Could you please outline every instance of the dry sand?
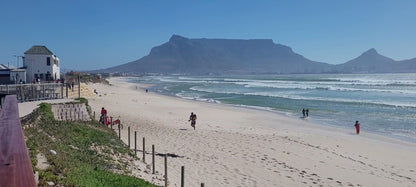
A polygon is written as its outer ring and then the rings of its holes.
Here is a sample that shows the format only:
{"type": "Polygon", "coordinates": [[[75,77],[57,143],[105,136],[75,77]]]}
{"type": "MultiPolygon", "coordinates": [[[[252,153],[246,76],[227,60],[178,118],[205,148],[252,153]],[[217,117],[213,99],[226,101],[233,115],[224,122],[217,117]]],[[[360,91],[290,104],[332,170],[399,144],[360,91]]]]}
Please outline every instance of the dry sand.
{"type": "MultiPolygon", "coordinates": [[[[207,103],[176,98],[143,91],[143,85],[128,83],[123,78],[111,78],[110,82],[112,86],[97,84],[89,85],[103,96],[90,99],[89,103],[97,114],[97,119],[101,107],[106,107],[110,116],[120,117],[124,128],[122,132],[122,139],[127,143],[127,126],[131,126],[131,147],[134,148],[134,130],[138,135],[138,148],[142,150],[142,137],[146,137],[146,162],[151,164],[151,144],[155,145],[157,153],[170,153],[180,156],[175,158],[168,157],[168,175],[169,186],[180,186],[180,176],[181,166],[185,166],[185,180],[186,186],[198,186],[203,182],[207,186],[364,186],[416,186],[416,144],[392,139],[373,134],[366,133],[364,128],[359,136],[354,134],[353,119],[350,132],[344,129],[314,124],[302,119],[296,119],[272,112],[231,106],[220,104],[207,103]],[[198,115],[196,130],[192,129],[188,120],[191,111],[198,115]]],[[[156,170],[160,173],[164,173],[163,162],[163,157],[157,156],[156,161],[156,170]]]]}

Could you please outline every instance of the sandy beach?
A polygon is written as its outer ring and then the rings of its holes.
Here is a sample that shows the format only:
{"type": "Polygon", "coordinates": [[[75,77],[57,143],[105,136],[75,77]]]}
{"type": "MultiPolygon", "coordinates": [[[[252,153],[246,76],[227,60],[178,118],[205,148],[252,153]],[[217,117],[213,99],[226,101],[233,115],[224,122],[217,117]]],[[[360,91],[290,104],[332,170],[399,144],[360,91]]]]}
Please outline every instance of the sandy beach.
{"type": "MultiPolygon", "coordinates": [[[[142,137],[146,137],[146,163],[151,164],[151,144],[155,145],[157,153],[171,153],[179,157],[168,157],[168,175],[169,186],[180,186],[180,180],[181,166],[185,166],[185,180],[186,186],[199,186],[201,182],[208,186],[371,186],[416,186],[416,144],[367,133],[364,128],[359,136],[355,134],[353,124],[355,120],[351,120],[351,130],[325,126],[312,123],[307,120],[297,119],[273,112],[232,106],[228,105],[186,100],[150,92],[146,93],[143,89],[146,85],[128,83],[122,78],[110,78],[111,86],[102,84],[90,84],[90,88],[98,90],[101,97],[90,98],[89,102],[98,117],[101,107],[106,107],[110,116],[119,117],[124,127],[122,134],[123,141],[127,142],[127,129],[129,125],[132,131],[137,131],[139,149],[142,149],[142,137]],[[196,113],[198,117],[195,131],[188,121],[191,112],[196,113]]],[[[164,173],[163,157],[157,156],[156,161],[156,170],[160,173],[164,173]]],[[[133,142],[130,147],[135,148],[133,142]]]]}

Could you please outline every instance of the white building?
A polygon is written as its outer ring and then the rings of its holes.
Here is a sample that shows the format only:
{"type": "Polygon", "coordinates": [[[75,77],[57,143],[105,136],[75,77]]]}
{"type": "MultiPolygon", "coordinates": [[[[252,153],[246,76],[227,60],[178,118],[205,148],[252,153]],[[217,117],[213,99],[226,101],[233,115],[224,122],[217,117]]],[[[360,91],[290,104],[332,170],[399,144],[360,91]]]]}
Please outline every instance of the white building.
{"type": "Polygon", "coordinates": [[[60,65],[59,58],[55,55],[45,46],[35,45],[28,50],[24,53],[24,57],[23,64],[26,69],[26,78],[27,82],[32,82],[35,80],[39,79],[42,81],[52,81],[60,78],[60,65]]]}

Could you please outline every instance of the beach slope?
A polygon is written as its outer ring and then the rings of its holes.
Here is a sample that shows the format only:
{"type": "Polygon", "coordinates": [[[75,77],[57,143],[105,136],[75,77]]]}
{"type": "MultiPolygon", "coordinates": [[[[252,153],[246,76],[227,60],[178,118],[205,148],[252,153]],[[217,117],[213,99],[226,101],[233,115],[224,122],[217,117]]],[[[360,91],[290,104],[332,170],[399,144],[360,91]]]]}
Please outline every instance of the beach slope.
{"type": "MultiPolygon", "coordinates": [[[[176,156],[168,158],[168,168],[169,186],[180,186],[181,166],[185,166],[185,182],[187,186],[197,186],[204,182],[206,186],[416,186],[416,144],[387,138],[378,135],[366,133],[364,128],[359,136],[354,133],[353,120],[350,131],[343,129],[315,124],[302,119],[296,119],[273,112],[218,104],[201,102],[166,96],[151,92],[147,93],[142,89],[147,85],[128,83],[126,78],[110,78],[110,85],[98,84],[89,85],[92,89],[96,89],[102,97],[92,98],[89,102],[98,117],[101,107],[106,107],[109,115],[120,119],[124,127],[122,131],[122,139],[127,143],[127,126],[132,129],[131,137],[133,142],[134,135],[133,131],[137,131],[139,149],[142,149],[142,138],[146,137],[146,162],[151,165],[151,144],[155,145],[157,153],[170,153],[176,156]],[[196,131],[190,125],[188,121],[191,112],[197,113],[196,131]]],[[[163,157],[156,155],[156,171],[164,173],[163,157]]],[[[130,145],[134,150],[134,143],[130,145]]]]}

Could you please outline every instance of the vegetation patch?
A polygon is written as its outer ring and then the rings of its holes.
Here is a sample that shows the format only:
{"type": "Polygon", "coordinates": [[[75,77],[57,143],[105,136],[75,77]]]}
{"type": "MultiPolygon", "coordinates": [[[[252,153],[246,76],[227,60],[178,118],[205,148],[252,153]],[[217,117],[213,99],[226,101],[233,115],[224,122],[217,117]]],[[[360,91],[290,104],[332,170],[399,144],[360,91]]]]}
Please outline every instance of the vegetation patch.
{"type": "Polygon", "coordinates": [[[120,155],[132,159],[139,159],[135,156],[133,151],[128,149],[123,142],[119,140],[115,132],[102,125],[95,121],[87,122],[73,122],[57,121],[54,119],[50,104],[42,103],[39,108],[26,118],[22,120],[22,125],[25,126],[24,131],[27,141],[26,143],[29,149],[33,168],[39,171],[39,186],[46,186],[48,182],[53,182],[57,185],[72,186],[156,186],[141,179],[129,176],[130,171],[126,169],[128,162],[124,159],[119,159],[120,155]],[[36,154],[43,153],[51,166],[44,170],[40,170],[36,168],[36,154]]]}
{"type": "Polygon", "coordinates": [[[83,73],[73,72],[69,72],[65,75],[67,80],[71,79],[72,80],[78,80],[78,76],[80,78],[81,82],[88,83],[101,83],[109,85],[109,82],[105,79],[109,77],[109,74],[95,74],[83,73]]]}

